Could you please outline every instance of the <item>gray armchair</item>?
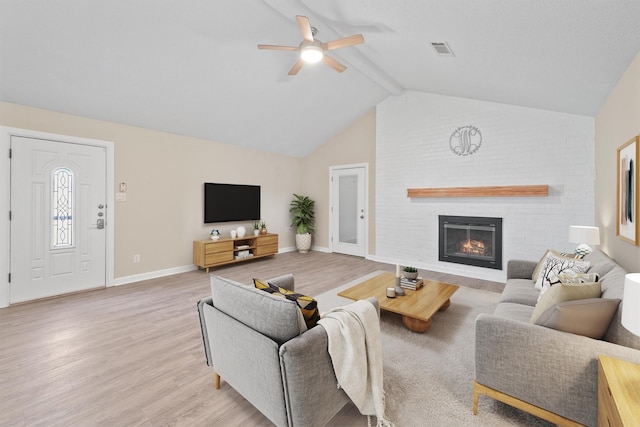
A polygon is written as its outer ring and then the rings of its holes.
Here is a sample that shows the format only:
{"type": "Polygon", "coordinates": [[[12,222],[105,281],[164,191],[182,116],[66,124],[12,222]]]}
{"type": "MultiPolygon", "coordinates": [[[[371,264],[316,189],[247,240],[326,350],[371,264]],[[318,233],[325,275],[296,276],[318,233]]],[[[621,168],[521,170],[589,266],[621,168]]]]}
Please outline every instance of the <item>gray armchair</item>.
{"type": "MultiPolygon", "coordinates": [[[[277,426],[324,426],[350,400],[343,390],[337,388],[337,381],[328,352],[327,333],[319,326],[307,330],[302,314],[294,301],[276,298],[261,290],[212,275],[211,280],[212,297],[201,300],[198,307],[207,362],[214,370],[217,390],[222,378],[277,426]]],[[[272,279],[268,282],[290,290],[294,290],[294,280],[292,274],[272,279]]]]}

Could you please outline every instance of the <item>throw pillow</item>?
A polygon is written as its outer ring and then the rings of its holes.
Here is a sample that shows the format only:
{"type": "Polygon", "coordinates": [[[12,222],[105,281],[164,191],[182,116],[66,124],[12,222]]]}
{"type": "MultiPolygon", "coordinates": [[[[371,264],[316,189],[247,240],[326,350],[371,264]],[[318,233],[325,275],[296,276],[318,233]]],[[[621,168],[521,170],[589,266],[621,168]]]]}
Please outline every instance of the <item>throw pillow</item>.
{"type": "Polygon", "coordinates": [[[542,267],[535,284],[535,288],[541,290],[545,287],[549,287],[554,276],[558,276],[563,273],[569,270],[576,274],[586,273],[591,265],[590,261],[586,261],[568,257],[562,257],[559,253],[551,251],[545,259],[542,267]]]}
{"type": "Polygon", "coordinates": [[[557,276],[560,282],[565,283],[591,283],[599,281],[599,277],[598,273],[576,273],[571,270],[566,270],[557,276]]]}
{"type": "Polygon", "coordinates": [[[560,253],[556,251],[550,249],[545,252],[533,271],[532,279],[535,283],[538,279],[539,274],[545,263],[547,258],[552,254],[565,258],[570,259],[582,259],[585,255],[580,255],[568,253],[560,253]]]}
{"type": "Polygon", "coordinates": [[[301,311],[308,329],[315,327],[320,317],[319,311],[317,305],[317,301],[311,297],[301,294],[273,285],[269,283],[265,283],[257,279],[254,279],[254,284],[256,288],[269,293],[276,297],[284,298],[296,302],[301,311]]]}
{"type": "Polygon", "coordinates": [[[535,324],[549,328],[597,339],[601,339],[605,335],[621,301],[618,299],[589,298],[560,303],[553,306],[540,315],[535,324]]]}
{"type": "Polygon", "coordinates": [[[547,250],[542,257],[536,266],[532,275],[532,279],[535,283],[537,281],[540,273],[548,257],[552,254],[558,256],[568,259],[583,259],[584,255],[581,255],[569,253],[560,253],[556,251],[552,250],[547,250]]]}
{"type": "Polygon", "coordinates": [[[601,294],[601,285],[598,281],[594,283],[580,284],[571,284],[559,283],[550,288],[540,299],[537,303],[532,314],[530,322],[534,324],[543,313],[550,308],[555,305],[563,302],[582,299],[593,298],[599,298],[601,294]]]}
{"type": "Polygon", "coordinates": [[[541,270],[545,263],[547,258],[551,253],[552,252],[551,250],[547,250],[539,261],[534,270],[532,275],[532,279],[535,283],[537,280],[541,270]]]}

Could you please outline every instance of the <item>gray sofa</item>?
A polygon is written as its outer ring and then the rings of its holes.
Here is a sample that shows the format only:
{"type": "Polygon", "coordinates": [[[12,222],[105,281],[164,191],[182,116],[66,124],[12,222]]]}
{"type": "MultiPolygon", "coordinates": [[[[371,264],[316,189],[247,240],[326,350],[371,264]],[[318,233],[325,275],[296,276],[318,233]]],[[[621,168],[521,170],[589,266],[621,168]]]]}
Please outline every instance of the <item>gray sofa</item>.
{"type": "MultiPolygon", "coordinates": [[[[325,329],[319,326],[308,329],[296,302],[274,297],[266,292],[211,274],[212,297],[199,301],[198,308],[207,363],[213,367],[217,389],[221,378],[225,381],[277,426],[324,426],[350,400],[342,389],[337,388],[337,381],[328,351],[328,341],[325,329]]],[[[291,274],[266,281],[289,290],[294,290],[294,279],[291,274]]],[[[370,300],[378,310],[377,301],[370,300]]]]}
{"type": "MultiPolygon", "coordinates": [[[[476,319],[475,375],[473,411],[477,413],[478,396],[484,394],[560,425],[597,425],[597,355],[607,355],[640,364],[640,338],[625,329],[621,324],[622,301],[602,341],[533,324],[529,322],[540,292],[533,287],[532,274],[537,262],[515,260],[508,263],[506,285],[493,315],[482,314],[476,319]]],[[[584,258],[592,263],[589,272],[598,272],[602,288],[602,298],[616,298],[622,300],[626,271],[601,251],[596,250],[584,258]]]]}

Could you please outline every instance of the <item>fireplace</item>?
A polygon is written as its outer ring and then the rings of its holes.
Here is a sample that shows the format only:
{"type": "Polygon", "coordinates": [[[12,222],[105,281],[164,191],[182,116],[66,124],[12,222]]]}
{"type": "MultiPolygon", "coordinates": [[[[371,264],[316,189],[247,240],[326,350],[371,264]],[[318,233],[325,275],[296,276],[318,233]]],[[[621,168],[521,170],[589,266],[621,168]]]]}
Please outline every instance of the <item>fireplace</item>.
{"type": "Polygon", "coordinates": [[[439,260],[449,262],[502,270],[502,218],[454,216],[439,215],[439,260]]]}

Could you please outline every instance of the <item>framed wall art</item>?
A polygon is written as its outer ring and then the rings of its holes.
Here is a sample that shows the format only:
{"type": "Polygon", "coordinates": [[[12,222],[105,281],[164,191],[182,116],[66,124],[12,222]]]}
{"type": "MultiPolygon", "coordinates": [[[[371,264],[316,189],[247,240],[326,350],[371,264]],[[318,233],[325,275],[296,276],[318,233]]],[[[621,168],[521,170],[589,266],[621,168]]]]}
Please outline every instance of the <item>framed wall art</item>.
{"type": "Polygon", "coordinates": [[[635,245],[640,244],[640,227],[638,223],[638,186],[640,182],[638,175],[638,165],[640,140],[640,136],[636,136],[621,146],[617,150],[617,220],[616,235],[621,239],[635,245]]]}

